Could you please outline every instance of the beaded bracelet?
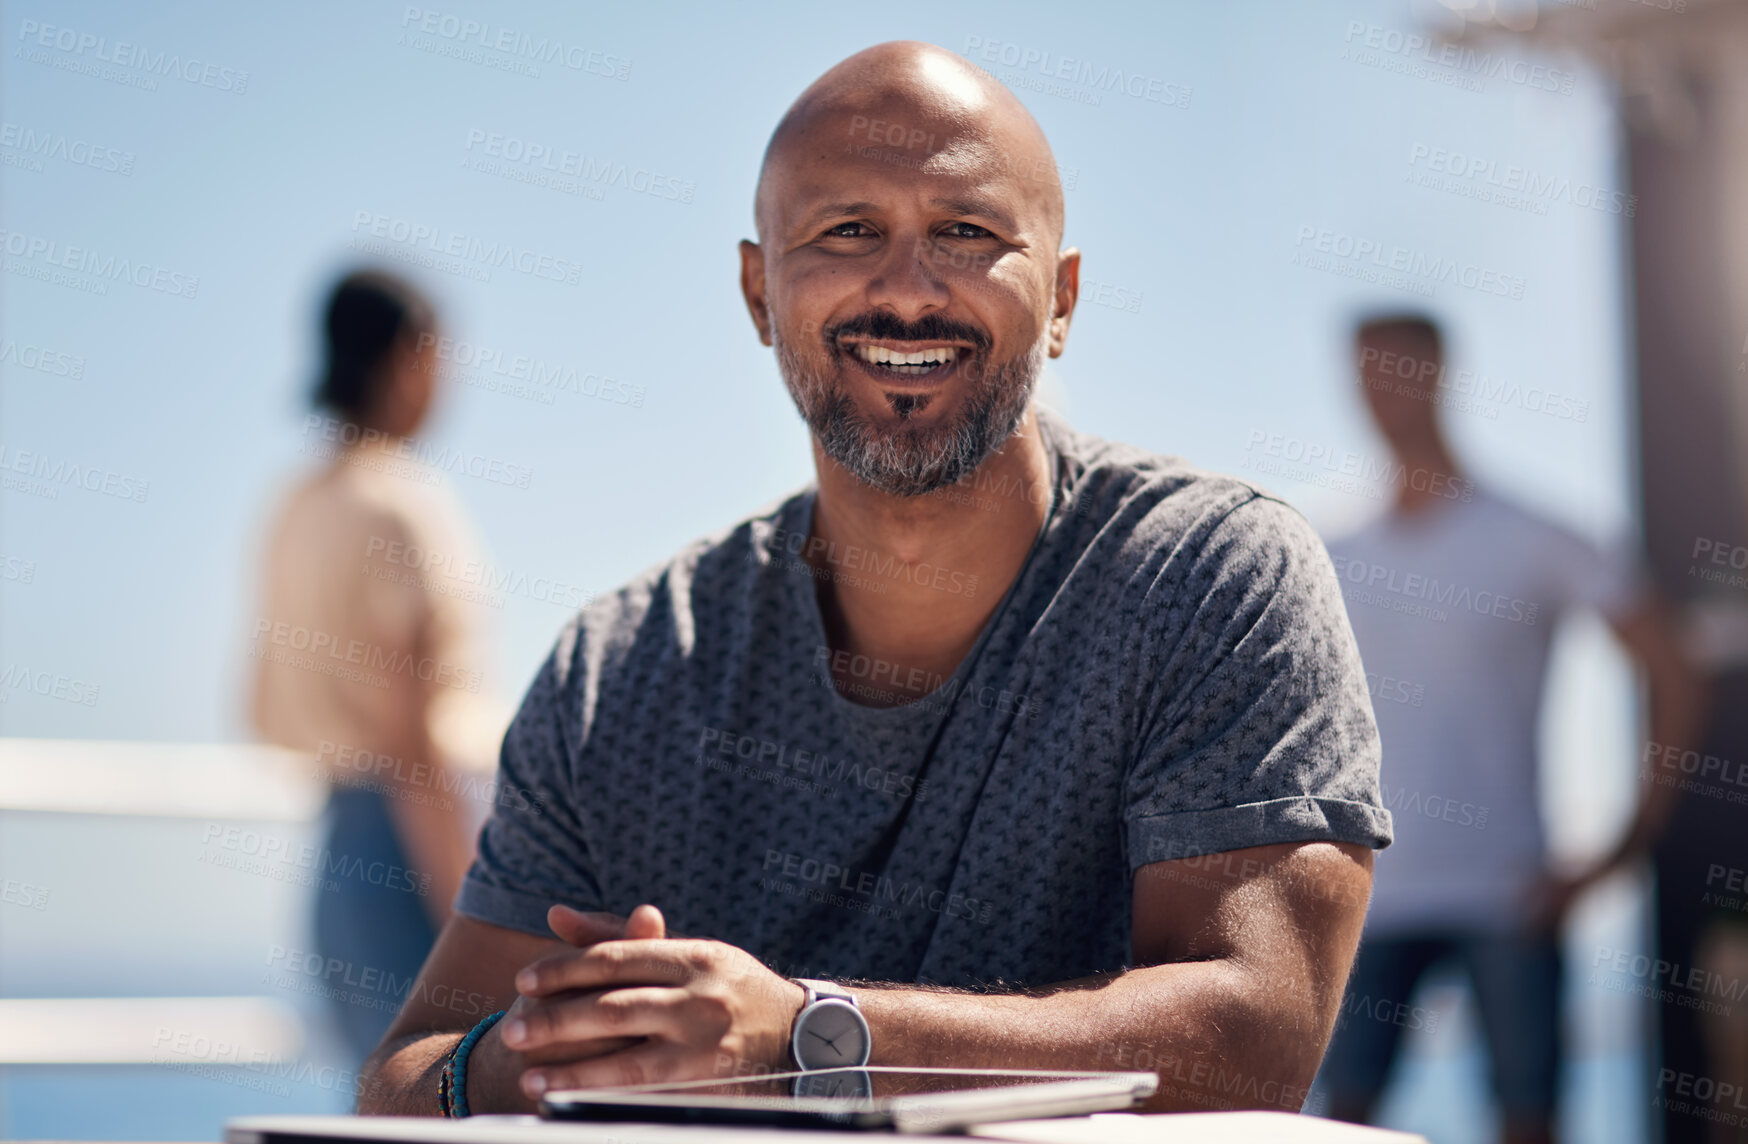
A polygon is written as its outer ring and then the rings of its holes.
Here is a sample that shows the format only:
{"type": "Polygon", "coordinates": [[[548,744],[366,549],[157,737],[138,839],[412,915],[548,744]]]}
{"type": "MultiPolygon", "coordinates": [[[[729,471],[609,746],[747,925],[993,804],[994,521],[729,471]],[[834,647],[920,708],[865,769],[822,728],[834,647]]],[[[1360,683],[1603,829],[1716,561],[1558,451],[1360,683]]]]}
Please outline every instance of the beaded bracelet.
{"type": "Polygon", "coordinates": [[[465,1118],[471,1115],[466,1094],[466,1068],[468,1057],[477,1043],[506,1012],[501,1010],[481,1020],[452,1050],[439,1073],[438,1093],[439,1115],[451,1118],[465,1118]]]}

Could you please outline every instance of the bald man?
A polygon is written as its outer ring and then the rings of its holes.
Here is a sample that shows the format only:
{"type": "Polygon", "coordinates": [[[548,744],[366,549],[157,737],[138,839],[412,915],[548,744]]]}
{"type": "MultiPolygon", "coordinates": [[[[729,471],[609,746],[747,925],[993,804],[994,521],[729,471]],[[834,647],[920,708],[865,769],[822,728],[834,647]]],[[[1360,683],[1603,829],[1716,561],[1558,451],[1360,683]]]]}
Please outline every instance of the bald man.
{"type": "Polygon", "coordinates": [[[756,195],[757,242],[741,243],[741,290],[812,436],[817,484],[689,548],[586,609],[564,630],[503,744],[500,781],[535,795],[495,813],[446,929],[365,1076],[364,1111],[525,1110],[549,1090],[851,1065],[1155,1070],[1163,1082],[1153,1107],[1300,1107],[1331,1030],[1368,899],[1372,851],[1390,841],[1367,689],[1328,556],[1302,517],[1250,485],[1076,432],[1031,399],[1044,359],[1063,353],[1076,300],[1080,253],[1062,248],[1063,204],[1052,153],[1038,126],[1002,84],[950,51],[894,42],[851,56],[802,93],[771,137],[756,195]],[[459,1058],[464,1091],[438,1093],[447,1062],[459,1058]]]}

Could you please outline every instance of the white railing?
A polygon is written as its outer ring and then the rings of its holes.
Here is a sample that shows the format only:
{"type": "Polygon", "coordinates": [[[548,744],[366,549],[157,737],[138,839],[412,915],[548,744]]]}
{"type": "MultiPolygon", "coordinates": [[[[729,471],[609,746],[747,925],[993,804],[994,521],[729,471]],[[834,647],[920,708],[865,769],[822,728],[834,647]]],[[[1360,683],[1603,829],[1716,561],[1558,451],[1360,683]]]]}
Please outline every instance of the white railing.
{"type": "MultiPolygon", "coordinates": [[[[256,744],[134,742],[0,738],[0,812],[308,824],[320,813],[326,792],[310,758],[297,752],[256,744]]],[[[284,1001],[259,996],[0,998],[0,1065],[237,1064],[294,1059],[307,1040],[299,1012],[284,1001]]]]}

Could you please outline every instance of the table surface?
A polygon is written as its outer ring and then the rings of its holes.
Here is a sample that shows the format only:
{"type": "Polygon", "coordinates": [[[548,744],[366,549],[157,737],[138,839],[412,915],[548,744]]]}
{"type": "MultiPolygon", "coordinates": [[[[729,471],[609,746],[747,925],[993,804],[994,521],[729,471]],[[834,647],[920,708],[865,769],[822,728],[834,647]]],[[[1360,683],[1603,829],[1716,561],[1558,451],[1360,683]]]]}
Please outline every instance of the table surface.
{"type": "MultiPolygon", "coordinates": [[[[463,1121],[390,1117],[248,1117],[231,1123],[228,1140],[245,1141],[252,1137],[248,1129],[285,1131],[294,1124],[300,1128],[320,1127],[335,1136],[341,1128],[351,1139],[390,1142],[427,1141],[431,1144],[725,1144],[846,1144],[846,1133],[754,1128],[540,1121],[532,1117],[479,1117],[463,1121]]],[[[1427,1144],[1422,1136],[1283,1112],[1207,1112],[1159,1114],[1116,1113],[992,1124],[971,1130],[971,1137],[1013,1144],[1427,1144]]],[[[909,1140],[965,1143],[967,1136],[913,1137],[909,1140]]]]}

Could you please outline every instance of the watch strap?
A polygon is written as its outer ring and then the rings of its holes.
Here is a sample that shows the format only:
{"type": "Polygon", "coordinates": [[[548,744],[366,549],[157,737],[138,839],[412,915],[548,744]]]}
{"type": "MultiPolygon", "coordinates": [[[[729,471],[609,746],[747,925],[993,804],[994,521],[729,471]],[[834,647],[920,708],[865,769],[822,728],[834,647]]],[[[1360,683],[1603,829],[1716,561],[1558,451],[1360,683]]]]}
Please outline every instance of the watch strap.
{"type": "Polygon", "coordinates": [[[802,1007],[803,1011],[817,1001],[825,998],[841,1000],[859,1008],[855,998],[836,984],[825,980],[796,978],[795,982],[803,987],[807,994],[802,1007]]]}

